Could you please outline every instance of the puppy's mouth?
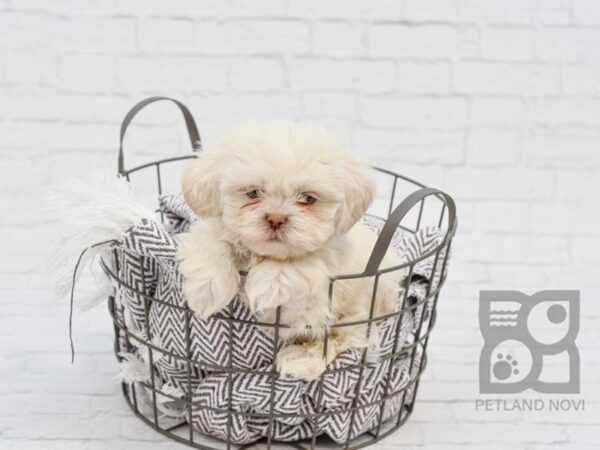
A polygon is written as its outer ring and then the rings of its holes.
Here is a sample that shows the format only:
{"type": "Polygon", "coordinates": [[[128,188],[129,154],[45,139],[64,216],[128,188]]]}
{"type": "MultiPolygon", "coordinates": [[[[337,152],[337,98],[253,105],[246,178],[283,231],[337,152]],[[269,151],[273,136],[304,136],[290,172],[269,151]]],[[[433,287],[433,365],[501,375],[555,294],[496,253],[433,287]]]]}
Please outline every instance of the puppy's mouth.
{"type": "Polygon", "coordinates": [[[247,243],[250,250],[259,255],[271,258],[280,259],[287,259],[301,256],[307,252],[307,249],[300,247],[296,244],[295,234],[292,228],[287,229],[269,230],[264,229],[262,235],[259,240],[254,240],[247,243]]]}
{"type": "Polygon", "coordinates": [[[282,231],[279,230],[275,231],[271,231],[268,235],[266,239],[266,241],[271,242],[283,242],[285,239],[285,233],[282,231]]]}

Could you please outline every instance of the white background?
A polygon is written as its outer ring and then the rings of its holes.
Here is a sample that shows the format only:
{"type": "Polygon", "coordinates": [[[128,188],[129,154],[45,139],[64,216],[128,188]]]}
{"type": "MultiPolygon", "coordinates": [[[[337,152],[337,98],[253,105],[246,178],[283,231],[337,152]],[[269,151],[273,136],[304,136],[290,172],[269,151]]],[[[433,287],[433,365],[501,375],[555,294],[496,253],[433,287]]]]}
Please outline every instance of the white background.
{"type": "MultiPolygon", "coordinates": [[[[182,0],[0,0],[0,449],[153,449],[180,448],[132,417],[113,378],[116,365],[112,350],[112,330],[105,307],[75,316],[76,364],[69,366],[66,303],[53,301],[52,277],[43,264],[54,232],[60,226],[54,213],[43,209],[42,195],[52,183],[73,176],[88,176],[96,166],[115,170],[119,122],[130,106],[145,96],[160,94],[182,99],[194,112],[206,143],[213,142],[224,129],[242,121],[273,118],[314,121],[338,132],[353,150],[371,161],[446,190],[457,199],[460,219],[448,281],[439,303],[439,319],[430,344],[430,357],[414,415],[396,434],[378,444],[376,448],[528,448],[597,448],[599,439],[600,355],[600,3],[592,0],[399,0],[395,1],[235,0],[190,1],[182,0]],[[479,289],[520,289],[528,293],[544,289],[581,289],[582,317],[578,341],[582,362],[582,391],[586,412],[476,413],[473,401],[478,398],[477,365],[482,341],[477,319],[479,289]]],[[[173,107],[163,105],[143,114],[127,141],[127,164],[188,152],[180,119],[173,107]]]]}

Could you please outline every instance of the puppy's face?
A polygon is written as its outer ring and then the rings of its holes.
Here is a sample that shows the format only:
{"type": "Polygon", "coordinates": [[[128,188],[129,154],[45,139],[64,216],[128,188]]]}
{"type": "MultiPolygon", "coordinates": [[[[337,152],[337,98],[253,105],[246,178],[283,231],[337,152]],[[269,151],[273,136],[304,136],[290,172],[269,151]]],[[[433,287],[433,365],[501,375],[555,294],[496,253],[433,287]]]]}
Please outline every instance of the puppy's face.
{"type": "Polygon", "coordinates": [[[365,165],[343,151],[323,132],[311,128],[288,124],[271,124],[251,127],[230,135],[219,145],[202,153],[185,171],[183,181],[183,193],[187,203],[201,217],[221,217],[225,227],[241,243],[255,254],[280,259],[294,258],[319,249],[333,235],[345,233],[367,209],[374,195],[374,184],[365,165]]]}

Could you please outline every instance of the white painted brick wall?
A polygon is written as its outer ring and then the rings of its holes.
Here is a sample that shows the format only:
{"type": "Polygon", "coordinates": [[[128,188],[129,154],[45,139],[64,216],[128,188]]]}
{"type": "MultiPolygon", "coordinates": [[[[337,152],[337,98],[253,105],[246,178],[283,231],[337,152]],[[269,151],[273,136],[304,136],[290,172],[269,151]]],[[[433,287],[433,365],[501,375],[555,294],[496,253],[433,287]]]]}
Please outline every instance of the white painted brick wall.
{"type": "MultiPolygon", "coordinates": [[[[54,212],[40,209],[40,197],[53,182],[75,175],[84,176],[97,166],[115,167],[119,121],[132,104],[145,96],[161,94],[177,97],[191,106],[206,142],[213,142],[223,130],[242,121],[275,118],[316,121],[340,133],[354,150],[372,161],[449,191],[458,201],[460,221],[448,283],[439,304],[439,321],[430,344],[430,360],[413,419],[403,428],[376,448],[460,449],[465,448],[598,448],[600,363],[598,355],[600,303],[600,3],[593,0],[206,0],[0,0],[0,251],[0,447],[10,449],[175,448],[170,443],[130,415],[112,378],[111,328],[105,308],[75,316],[77,364],[68,366],[65,304],[52,302],[52,279],[43,261],[57,224],[54,212]],[[482,338],[477,327],[477,297],[481,288],[536,290],[554,288],[582,289],[582,326],[578,342],[582,358],[582,396],[586,401],[586,412],[483,413],[474,411],[474,398],[478,398],[477,365],[482,338]]],[[[172,106],[158,106],[142,114],[127,140],[127,164],[188,152],[179,117],[172,106]]]]}

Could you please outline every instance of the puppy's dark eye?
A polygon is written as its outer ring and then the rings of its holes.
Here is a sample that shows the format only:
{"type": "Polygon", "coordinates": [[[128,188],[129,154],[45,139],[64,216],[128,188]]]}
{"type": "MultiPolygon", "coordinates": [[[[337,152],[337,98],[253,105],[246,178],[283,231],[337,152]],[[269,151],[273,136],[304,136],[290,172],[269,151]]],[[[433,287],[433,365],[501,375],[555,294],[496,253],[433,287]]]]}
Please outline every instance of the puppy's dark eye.
{"type": "Polygon", "coordinates": [[[253,199],[257,199],[260,195],[260,191],[257,189],[252,189],[246,193],[249,198],[253,199]]]}
{"type": "Polygon", "coordinates": [[[306,204],[310,204],[308,205],[315,203],[317,199],[314,195],[307,193],[303,194],[301,194],[300,199],[300,203],[306,204]]]}

